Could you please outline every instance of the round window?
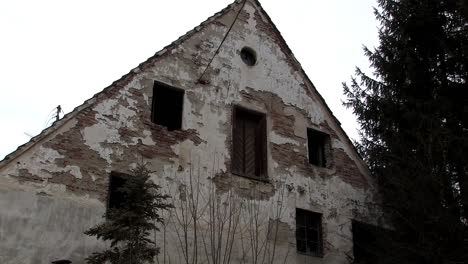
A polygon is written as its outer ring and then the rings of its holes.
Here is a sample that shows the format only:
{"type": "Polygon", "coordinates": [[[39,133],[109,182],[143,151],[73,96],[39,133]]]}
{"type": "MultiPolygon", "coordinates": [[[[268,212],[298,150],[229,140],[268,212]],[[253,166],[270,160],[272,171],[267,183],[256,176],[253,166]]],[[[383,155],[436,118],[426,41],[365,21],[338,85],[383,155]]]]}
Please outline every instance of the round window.
{"type": "Polygon", "coordinates": [[[250,66],[251,66],[255,65],[256,61],[256,56],[255,51],[250,48],[246,47],[242,48],[240,55],[243,62],[250,66]]]}

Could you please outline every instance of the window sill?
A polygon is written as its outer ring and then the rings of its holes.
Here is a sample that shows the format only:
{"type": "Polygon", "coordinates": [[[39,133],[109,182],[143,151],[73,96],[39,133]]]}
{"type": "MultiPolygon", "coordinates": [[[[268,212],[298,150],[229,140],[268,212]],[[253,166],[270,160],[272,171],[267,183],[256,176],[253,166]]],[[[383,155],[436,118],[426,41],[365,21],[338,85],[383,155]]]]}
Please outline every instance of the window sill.
{"type": "Polygon", "coordinates": [[[254,176],[245,175],[232,172],[232,175],[238,176],[244,178],[265,183],[271,183],[271,180],[267,177],[262,177],[262,178],[254,176]]]}
{"type": "Polygon", "coordinates": [[[299,254],[300,255],[309,257],[322,258],[324,257],[323,254],[316,254],[304,252],[296,251],[298,255],[299,254]]]}
{"type": "Polygon", "coordinates": [[[312,168],[318,169],[321,170],[332,170],[334,169],[333,165],[331,166],[325,166],[325,167],[317,165],[310,163],[307,164],[312,168]]]}
{"type": "Polygon", "coordinates": [[[330,170],[331,168],[319,166],[311,164],[310,164],[313,168],[323,170],[330,170]]]}
{"type": "Polygon", "coordinates": [[[182,131],[185,130],[181,128],[175,129],[171,129],[171,130],[166,126],[155,123],[151,121],[147,121],[143,123],[149,126],[154,129],[167,131],[168,132],[175,132],[182,131]]]}

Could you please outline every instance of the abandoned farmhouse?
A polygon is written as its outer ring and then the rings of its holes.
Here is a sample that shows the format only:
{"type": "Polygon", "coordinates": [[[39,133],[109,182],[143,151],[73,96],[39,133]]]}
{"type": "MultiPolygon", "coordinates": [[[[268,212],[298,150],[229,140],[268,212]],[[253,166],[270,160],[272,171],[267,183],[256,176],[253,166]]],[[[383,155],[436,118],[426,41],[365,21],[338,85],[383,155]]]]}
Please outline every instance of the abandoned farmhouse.
{"type": "Polygon", "coordinates": [[[174,208],[165,213],[166,222],[154,236],[160,248],[158,263],[352,263],[356,254],[353,229],[354,223],[382,225],[377,189],[365,164],[336,119],[303,70],[272,21],[257,0],[237,0],[154,55],[7,156],[0,163],[0,263],[50,263],[57,260],[68,260],[74,263],[85,263],[84,259],[96,250],[110,246],[82,233],[101,220],[115,192],[112,182],[116,182],[120,174],[127,173],[140,162],[145,162],[152,171],[152,180],[163,187],[162,192],[170,195],[174,208]]]}

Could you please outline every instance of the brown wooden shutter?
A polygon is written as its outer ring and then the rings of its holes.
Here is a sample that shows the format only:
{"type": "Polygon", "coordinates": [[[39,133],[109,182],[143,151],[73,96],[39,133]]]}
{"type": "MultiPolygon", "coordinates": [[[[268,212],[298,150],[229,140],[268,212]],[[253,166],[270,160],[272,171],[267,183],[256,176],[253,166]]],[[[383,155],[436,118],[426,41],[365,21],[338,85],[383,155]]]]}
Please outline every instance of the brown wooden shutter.
{"type": "Polygon", "coordinates": [[[245,125],[244,130],[245,137],[244,142],[244,148],[245,150],[244,155],[244,159],[245,165],[244,166],[245,172],[244,170],[245,175],[250,176],[258,176],[256,172],[257,168],[258,150],[257,145],[256,147],[258,141],[257,136],[258,125],[253,118],[244,118],[245,125]]]}
{"type": "Polygon", "coordinates": [[[257,166],[256,175],[260,177],[266,177],[267,165],[267,147],[266,126],[266,118],[263,116],[260,121],[258,126],[257,133],[257,158],[257,166]]]}
{"type": "Polygon", "coordinates": [[[233,142],[232,143],[232,169],[233,173],[244,175],[244,167],[243,163],[244,159],[244,125],[242,120],[237,113],[237,109],[234,109],[233,118],[233,129],[232,134],[233,132],[232,138],[233,142]]]}
{"type": "Polygon", "coordinates": [[[266,123],[265,116],[240,109],[234,109],[233,115],[232,154],[232,172],[239,175],[253,177],[266,177],[266,123]]]}

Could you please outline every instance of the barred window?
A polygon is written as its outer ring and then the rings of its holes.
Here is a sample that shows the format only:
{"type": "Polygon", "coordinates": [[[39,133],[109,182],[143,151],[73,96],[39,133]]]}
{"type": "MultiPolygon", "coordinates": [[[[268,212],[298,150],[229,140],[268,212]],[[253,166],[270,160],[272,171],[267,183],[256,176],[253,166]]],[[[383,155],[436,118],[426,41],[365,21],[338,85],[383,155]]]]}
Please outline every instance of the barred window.
{"type": "Polygon", "coordinates": [[[297,208],[296,211],[296,233],[297,251],[304,254],[320,257],[323,255],[322,234],[322,215],[318,213],[313,212],[297,208]]]}

